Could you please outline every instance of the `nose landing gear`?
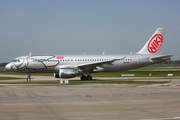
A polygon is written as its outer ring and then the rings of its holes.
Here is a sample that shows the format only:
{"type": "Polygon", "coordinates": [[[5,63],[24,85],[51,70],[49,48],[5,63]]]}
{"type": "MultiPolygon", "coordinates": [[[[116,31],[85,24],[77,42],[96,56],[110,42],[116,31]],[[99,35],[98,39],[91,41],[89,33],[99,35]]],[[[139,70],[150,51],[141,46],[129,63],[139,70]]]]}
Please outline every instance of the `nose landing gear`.
{"type": "Polygon", "coordinates": [[[31,82],[31,73],[28,73],[28,75],[27,82],[31,82]]]}

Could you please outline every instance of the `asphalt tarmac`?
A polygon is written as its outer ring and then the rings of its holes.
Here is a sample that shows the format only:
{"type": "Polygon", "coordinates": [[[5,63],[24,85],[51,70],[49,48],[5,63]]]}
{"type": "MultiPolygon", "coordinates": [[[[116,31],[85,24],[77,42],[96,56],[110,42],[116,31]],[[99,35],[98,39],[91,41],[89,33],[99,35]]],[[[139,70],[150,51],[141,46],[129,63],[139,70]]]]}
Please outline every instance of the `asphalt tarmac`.
{"type": "MultiPolygon", "coordinates": [[[[105,85],[101,84],[83,85],[4,85],[0,84],[0,120],[180,120],[180,78],[173,78],[171,83],[165,84],[143,85],[113,84],[105,85]]],[[[36,77],[33,76],[35,80],[54,80],[54,78],[38,76],[36,77]]],[[[151,78],[154,80],[159,78],[151,78]]]]}

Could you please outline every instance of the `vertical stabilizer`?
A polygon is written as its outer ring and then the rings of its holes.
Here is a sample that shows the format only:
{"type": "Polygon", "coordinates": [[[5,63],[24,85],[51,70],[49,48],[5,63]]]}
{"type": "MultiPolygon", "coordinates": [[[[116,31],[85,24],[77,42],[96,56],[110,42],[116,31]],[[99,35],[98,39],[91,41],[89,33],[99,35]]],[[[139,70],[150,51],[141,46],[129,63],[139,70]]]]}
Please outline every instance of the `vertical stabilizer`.
{"type": "Polygon", "coordinates": [[[164,41],[164,37],[165,29],[163,28],[158,28],[148,41],[144,46],[138,53],[139,54],[161,54],[161,49],[164,41]]]}

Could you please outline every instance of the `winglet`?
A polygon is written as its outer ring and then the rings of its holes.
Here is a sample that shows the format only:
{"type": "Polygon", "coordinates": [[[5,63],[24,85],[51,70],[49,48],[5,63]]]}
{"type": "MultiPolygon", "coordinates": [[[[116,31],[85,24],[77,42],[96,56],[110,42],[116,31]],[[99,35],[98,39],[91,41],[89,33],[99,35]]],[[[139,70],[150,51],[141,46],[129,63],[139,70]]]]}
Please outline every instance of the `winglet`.
{"type": "Polygon", "coordinates": [[[138,53],[139,54],[154,54],[158,55],[161,54],[161,49],[164,42],[164,38],[165,28],[158,28],[148,41],[144,46],[138,53]]]}

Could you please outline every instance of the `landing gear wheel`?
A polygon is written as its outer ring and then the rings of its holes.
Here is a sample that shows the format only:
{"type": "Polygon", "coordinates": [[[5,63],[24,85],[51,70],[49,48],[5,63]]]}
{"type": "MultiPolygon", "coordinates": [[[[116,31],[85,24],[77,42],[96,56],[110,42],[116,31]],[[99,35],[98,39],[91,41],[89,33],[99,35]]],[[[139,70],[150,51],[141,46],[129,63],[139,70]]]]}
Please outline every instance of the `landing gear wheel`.
{"type": "Polygon", "coordinates": [[[27,82],[31,82],[31,78],[30,80],[28,77],[27,82]]]}
{"type": "Polygon", "coordinates": [[[87,77],[83,75],[81,76],[81,80],[92,80],[92,76],[88,75],[87,77]]]}
{"type": "Polygon", "coordinates": [[[82,75],[81,78],[81,80],[86,80],[87,79],[86,76],[82,75]]]}
{"type": "Polygon", "coordinates": [[[92,76],[88,75],[87,78],[87,80],[92,80],[92,76]]]}

